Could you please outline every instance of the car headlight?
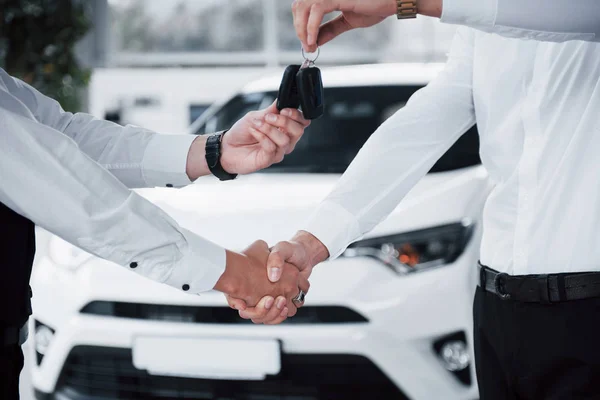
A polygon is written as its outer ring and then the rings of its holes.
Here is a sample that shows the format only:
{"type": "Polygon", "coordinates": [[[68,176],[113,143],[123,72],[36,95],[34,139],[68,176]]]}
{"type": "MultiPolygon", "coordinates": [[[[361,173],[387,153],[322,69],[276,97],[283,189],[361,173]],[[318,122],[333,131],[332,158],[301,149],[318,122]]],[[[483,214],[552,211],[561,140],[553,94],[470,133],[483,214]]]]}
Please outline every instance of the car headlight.
{"type": "Polygon", "coordinates": [[[473,233],[474,224],[468,220],[458,223],[450,224],[416,231],[359,241],[353,244],[345,251],[344,256],[349,257],[370,257],[375,258],[400,274],[414,273],[454,262],[464,251],[473,233]]]}
{"type": "Polygon", "coordinates": [[[57,265],[71,270],[75,270],[90,258],[92,257],[92,255],[71,244],[56,236],[53,236],[49,243],[48,252],[49,258],[57,265]]]}

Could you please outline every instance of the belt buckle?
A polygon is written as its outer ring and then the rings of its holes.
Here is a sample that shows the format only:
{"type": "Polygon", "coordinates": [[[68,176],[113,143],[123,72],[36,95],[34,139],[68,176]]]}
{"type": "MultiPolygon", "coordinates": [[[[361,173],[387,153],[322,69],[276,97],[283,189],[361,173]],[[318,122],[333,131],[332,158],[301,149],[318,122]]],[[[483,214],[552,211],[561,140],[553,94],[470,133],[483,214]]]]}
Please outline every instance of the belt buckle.
{"type": "Polygon", "coordinates": [[[493,283],[493,285],[497,295],[503,300],[507,300],[511,298],[510,294],[505,292],[502,287],[500,286],[504,284],[500,281],[503,280],[510,275],[504,273],[500,273],[496,275],[495,275],[493,283]]]}

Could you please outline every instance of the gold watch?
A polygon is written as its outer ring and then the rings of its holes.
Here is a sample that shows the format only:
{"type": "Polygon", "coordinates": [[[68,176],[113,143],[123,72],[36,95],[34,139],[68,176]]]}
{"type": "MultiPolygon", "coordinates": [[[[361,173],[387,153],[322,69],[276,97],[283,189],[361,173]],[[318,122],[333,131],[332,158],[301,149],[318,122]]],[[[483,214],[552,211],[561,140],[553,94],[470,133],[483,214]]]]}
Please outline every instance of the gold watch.
{"type": "Polygon", "coordinates": [[[417,0],[397,0],[397,19],[407,19],[416,18],[417,14],[417,0]]]}

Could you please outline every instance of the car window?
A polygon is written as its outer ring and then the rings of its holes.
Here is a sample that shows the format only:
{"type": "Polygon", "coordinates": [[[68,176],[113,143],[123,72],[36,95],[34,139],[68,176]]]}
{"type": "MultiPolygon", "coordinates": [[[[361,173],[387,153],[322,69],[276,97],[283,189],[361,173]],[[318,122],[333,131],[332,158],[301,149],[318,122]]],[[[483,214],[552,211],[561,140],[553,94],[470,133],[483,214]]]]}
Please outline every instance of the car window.
{"type": "MultiPolygon", "coordinates": [[[[371,134],[387,119],[406,104],[411,95],[422,86],[371,86],[360,87],[325,88],[326,103],[325,112],[321,118],[314,120],[295,150],[280,163],[268,168],[266,172],[292,172],[343,173],[371,134]]],[[[262,92],[235,96],[208,120],[200,133],[221,131],[227,129],[248,112],[266,107],[276,98],[276,92],[262,92]]],[[[430,172],[447,171],[479,164],[479,138],[475,126],[461,137],[435,165],[430,172]]]]}

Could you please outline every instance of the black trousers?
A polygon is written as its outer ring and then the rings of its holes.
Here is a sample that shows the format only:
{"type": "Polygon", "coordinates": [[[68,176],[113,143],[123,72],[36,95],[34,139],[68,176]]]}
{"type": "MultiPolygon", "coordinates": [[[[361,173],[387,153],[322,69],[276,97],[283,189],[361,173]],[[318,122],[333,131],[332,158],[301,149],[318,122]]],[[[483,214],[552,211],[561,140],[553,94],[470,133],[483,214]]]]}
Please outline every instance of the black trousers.
{"type": "Polygon", "coordinates": [[[524,303],[503,299],[478,287],[474,303],[474,339],[477,375],[481,400],[555,400],[600,399],[600,298],[594,298],[550,304],[524,303]]]}
{"type": "Polygon", "coordinates": [[[4,347],[0,347],[0,399],[5,400],[19,400],[19,378],[24,362],[21,346],[15,345],[14,346],[4,347]]]}

